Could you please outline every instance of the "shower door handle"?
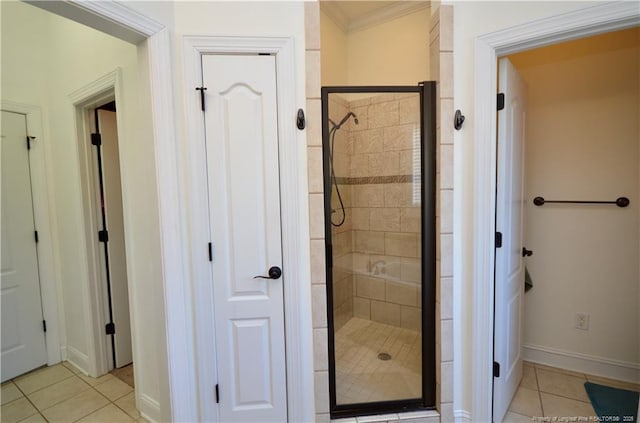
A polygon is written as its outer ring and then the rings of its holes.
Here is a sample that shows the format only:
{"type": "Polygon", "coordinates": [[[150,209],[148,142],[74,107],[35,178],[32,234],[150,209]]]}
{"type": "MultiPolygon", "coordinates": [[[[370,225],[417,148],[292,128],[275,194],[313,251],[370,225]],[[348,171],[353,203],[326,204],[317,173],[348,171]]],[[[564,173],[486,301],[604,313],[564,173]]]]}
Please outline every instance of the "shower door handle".
{"type": "Polygon", "coordinates": [[[268,272],[268,276],[263,276],[259,275],[254,277],[254,279],[262,278],[263,279],[278,279],[282,276],[282,272],[281,268],[277,266],[274,266],[270,268],[268,272]]]}

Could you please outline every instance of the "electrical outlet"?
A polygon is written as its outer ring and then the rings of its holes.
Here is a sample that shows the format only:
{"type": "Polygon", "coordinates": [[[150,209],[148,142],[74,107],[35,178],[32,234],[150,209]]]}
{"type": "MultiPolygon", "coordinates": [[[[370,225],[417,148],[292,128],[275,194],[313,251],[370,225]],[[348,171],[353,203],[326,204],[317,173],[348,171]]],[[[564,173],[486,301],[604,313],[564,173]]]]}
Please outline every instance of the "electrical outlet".
{"type": "Polygon", "coordinates": [[[580,312],[575,314],[575,327],[576,329],[585,330],[589,330],[589,322],[590,314],[580,312]]]}

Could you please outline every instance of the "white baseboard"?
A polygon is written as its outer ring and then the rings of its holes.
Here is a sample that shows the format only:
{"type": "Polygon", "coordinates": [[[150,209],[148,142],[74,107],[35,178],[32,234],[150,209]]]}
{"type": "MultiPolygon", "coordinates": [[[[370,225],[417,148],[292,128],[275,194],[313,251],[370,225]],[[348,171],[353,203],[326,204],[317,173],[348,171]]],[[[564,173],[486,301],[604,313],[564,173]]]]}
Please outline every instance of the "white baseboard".
{"type": "Polygon", "coordinates": [[[67,363],[71,365],[71,366],[75,368],[80,372],[88,376],[88,375],[83,369],[79,368],[76,364],[72,362],[67,360],[67,363]]]}
{"type": "Polygon", "coordinates": [[[139,411],[143,417],[152,423],[160,422],[162,420],[161,416],[161,412],[160,405],[157,401],[144,394],[140,394],[138,398],[137,406],[139,411]]]}
{"type": "Polygon", "coordinates": [[[523,359],[532,362],[598,376],[636,383],[640,383],[640,363],[636,363],[616,360],[546,347],[528,344],[523,346],[523,359]]]}
{"type": "Polygon", "coordinates": [[[68,347],[63,347],[63,357],[65,357],[67,361],[73,365],[85,374],[89,374],[88,371],[89,366],[88,363],[88,356],[71,346],[66,346],[68,347]]]}
{"type": "Polygon", "coordinates": [[[470,412],[465,410],[454,410],[454,414],[455,422],[458,423],[471,423],[472,421],[470,412]]]}

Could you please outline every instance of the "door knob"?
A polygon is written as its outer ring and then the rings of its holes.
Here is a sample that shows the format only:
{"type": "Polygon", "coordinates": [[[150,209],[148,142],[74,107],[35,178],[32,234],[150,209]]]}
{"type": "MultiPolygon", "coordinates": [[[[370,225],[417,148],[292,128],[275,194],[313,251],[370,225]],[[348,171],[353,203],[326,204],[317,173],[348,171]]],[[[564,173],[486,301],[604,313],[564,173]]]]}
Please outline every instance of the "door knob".
{"type": "Polygon", "coordinates": [[[282,270],[278,267],[276,266],[272,266],[268,271],[268,276],[263,276],[259,275],[254,277],[254,279],[260,278],[265,279],[278,279],[280,278],[282,274],[282,270]]]}
{"type": "Polygon", "coordinates": [[[522,249],[522,257],[528,257],[533,255],[533,251],[531,250],[529,250],[524,247],[522,249]]]}

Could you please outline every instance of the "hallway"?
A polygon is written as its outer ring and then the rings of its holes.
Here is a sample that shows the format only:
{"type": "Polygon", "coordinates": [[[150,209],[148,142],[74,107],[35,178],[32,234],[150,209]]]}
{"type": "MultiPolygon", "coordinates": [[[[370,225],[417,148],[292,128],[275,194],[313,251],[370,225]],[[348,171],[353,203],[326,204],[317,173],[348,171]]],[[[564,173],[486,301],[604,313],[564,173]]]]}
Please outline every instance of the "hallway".
{"type": "Polygon", "coordinates": [[[140,414],[135,406],[135,393],[131,386],[111,374],[107,374],[97,379],[83,375],[74,367],[66,362],[54,366],[41,368],[2,384],[2,407],[1,411],[3,423],[25,422],[33,423],[48,422],[111,422],[115,423],[148,422],[140,414]]]}

